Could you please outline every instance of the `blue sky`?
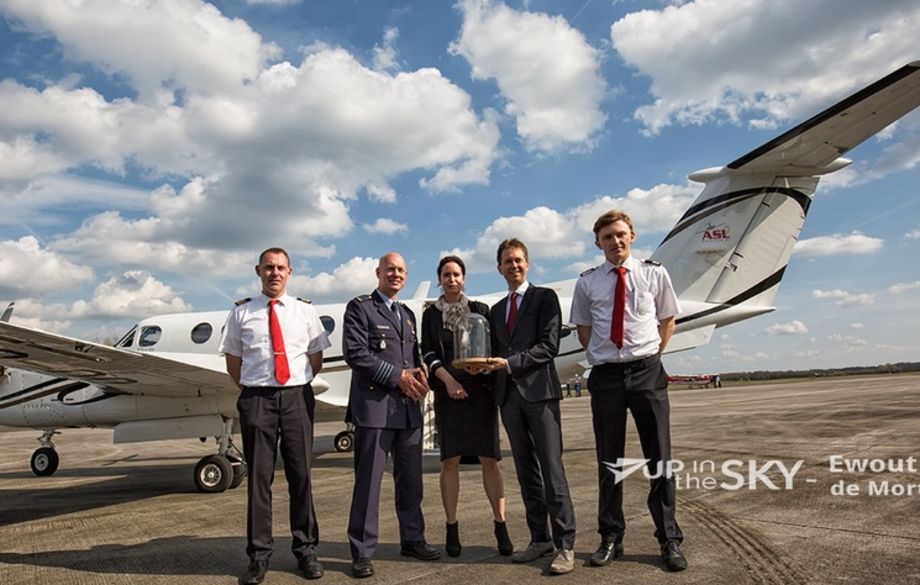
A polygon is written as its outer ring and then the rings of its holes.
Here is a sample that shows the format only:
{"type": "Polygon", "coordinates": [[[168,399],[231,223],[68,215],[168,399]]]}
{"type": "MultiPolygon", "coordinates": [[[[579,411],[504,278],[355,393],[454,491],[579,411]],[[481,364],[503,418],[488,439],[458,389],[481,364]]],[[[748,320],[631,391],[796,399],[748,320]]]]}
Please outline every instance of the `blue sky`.
{"type": "MultiPolygon", "coordinates": [[[[375,258],[390,250],[402,251],[410,267],[409,290],[432,275],[441,253],[459,250],[469,262],[468,291],[487,293],[504,287],[493,265],[496,242],[517,235],[531,248],[531,281],[546,282],[570,278],[599,261],[589,227],[600,210],[619,206],[634,216],[638,255],[647,257],[702,188],[685,177],[697,169],[726,164],[854,91],[915,59],[920,7],[909,1],[824,0],[507,2],[233,1],[170,0],[145,2],[0,0],[0,300],[17,300],[14,322],[93,339],[116,337],[135,320],[158,313],[220,309],[258,289],[252,269],[258,251],[274,244],[294,253],[292,291],[320,302],[341,301],[373,288],[375,258]]],[[[916,111],[848,154],[855,164],[822,181],[772,314],[718,330],[710,346],[667,357],[669,369],[680,373],[860,365],[919,359],[920,261],[920,115],[916,111]]]]}

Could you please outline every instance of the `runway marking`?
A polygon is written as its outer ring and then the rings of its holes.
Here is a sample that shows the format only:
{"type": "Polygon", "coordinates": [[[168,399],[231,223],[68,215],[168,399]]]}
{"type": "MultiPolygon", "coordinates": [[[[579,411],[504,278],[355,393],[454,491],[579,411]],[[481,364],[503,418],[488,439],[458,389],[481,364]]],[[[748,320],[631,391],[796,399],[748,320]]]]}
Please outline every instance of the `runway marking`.
{"type": "Polygon", "coordinates": [[[764,585],[802,585],[809,582],[811,578],[803,567],[787,556],[772,548],[755,532],[747,529],[734,520],[711,508],[701,500],[685,500],[681,499],[678,508],[685,510],[704,527],[710,530],[717,540],[727,547],[741,562],[745,570],[754,582],[764,585]]]}

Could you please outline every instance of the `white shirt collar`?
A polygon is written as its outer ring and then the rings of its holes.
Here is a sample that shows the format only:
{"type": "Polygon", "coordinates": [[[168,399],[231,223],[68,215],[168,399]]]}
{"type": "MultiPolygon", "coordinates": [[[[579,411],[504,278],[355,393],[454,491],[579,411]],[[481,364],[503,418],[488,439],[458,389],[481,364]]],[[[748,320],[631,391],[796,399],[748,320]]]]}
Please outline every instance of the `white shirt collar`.
{"type": "Polygon", "coordinates": [[[530,287],[529,282],[525,280],[518,288],[513,291],[509,291],[508,296],[510,297],[511,292],[516,292],[519,297],[523,297],[526,291],[530,287]]]}
{"type": "MultiPolygon", "coordinates": [[[[281,296],[277,297],[280,305],[285,306],[289,304],[292,297],[285,291],[281,296]]],[[[264,294],[264,292],[260,292],[258,299],[263,305],[267,306],[272,298],[264,294]]]]}
{"type": "MultiPolygon", "coordinates": [[[[621,265],[625,267],[630,272],[634,271],[636,266],[640,262],[631,255],[625,259],[621,265]]],[[[608,260],[606,260],[602,265],[605,273],[609,273],[614,270],[617,266],[608,260]]]]}

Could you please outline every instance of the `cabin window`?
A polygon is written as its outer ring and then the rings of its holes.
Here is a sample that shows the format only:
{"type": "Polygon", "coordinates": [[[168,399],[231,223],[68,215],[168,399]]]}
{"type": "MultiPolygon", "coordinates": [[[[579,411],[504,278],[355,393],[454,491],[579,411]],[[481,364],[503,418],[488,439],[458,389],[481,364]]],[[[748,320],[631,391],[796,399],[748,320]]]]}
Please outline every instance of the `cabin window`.
{"type": "Polygon", "coordinates": [[[335,321],[332,317],[324,315],[320,317],[321,322],[326,332],[331,335],[335,328],[335,321]]]}
{"type": "Polygon", "coordinates": [[[142,328],[138,342],[139,347],[151,347],[157,343],[160,339],[162,331],[160,327],[156,326],[146,326],[142,328]]]}
{"type": "Polygon", "coordinates": [[[209,323],[203,322],[195,326],[191,331],[191,340],[197,344],[202,344],[208,341],[211,337],[213,329],[209,323]]]}

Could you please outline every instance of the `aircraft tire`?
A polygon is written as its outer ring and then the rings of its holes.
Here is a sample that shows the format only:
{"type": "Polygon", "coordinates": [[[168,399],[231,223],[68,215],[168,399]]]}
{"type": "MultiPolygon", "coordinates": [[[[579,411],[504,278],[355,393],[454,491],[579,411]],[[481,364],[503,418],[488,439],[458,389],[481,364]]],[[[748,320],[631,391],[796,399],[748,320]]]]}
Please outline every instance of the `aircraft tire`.
{"type": "Polygon", "coordinates": [[[195,467],[194,477],[196,486],[199,491],[206,493],[217,493],[225,491],[230,487],[234,477],[233,467],[228,459],[221,455],[212,455],[202,458],[195,467]]]}
{"type": "Polygon", "coordinates": [[[239,463],[232,466],[233,472],[233,476],[228,489],[235,489],[241,485],[247,476],[248,472],[246,462],[240,461],[239,463]]]}
{"type": "Polygon", "coordinates": [[[37,476],[49,476],[55,473],[59,464],[59,457],[55,449],[48,447],[41,447],[33,452],[30,463],[33,473],[37,476]]]}
{"type": "Polygon", "coordinates": [[[348,452],[352,451],[354,444],[354,432],[345,430],[337,434],[334,439],[334,446],[337,452],[348,452]]]}

